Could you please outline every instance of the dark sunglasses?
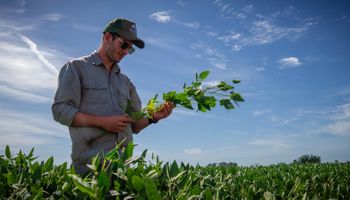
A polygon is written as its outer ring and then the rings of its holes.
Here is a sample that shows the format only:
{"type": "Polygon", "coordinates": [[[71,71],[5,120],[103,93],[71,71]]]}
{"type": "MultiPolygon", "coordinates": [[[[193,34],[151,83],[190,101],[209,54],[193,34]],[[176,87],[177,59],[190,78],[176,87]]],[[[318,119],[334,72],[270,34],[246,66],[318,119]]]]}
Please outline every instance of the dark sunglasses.
{"type": "Polygon", "coordinates": [[[132,54],[135,50],[135,48],[127,42],[126,42],[119,38],[122,37],[118,34],[112,33],[111,34],[113,38],[113,41],[116,37],[121,43],[121,47],[123,50],[128,49],[128,54],[132,54]]]}

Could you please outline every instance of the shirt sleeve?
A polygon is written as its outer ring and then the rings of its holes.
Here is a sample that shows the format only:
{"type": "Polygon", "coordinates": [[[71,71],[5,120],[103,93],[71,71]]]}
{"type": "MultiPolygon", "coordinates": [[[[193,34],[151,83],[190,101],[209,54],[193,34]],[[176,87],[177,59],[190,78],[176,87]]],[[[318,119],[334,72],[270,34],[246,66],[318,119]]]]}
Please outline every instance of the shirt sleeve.
{"type": "Polygon", "coordinates": [[[69,62],[61,68],[60,73],[58,79],[58,87],[54,99],[52,106],[52,112],[54,120],[60,123],[69,127],[72,125],[75,116],[78,111],[81,99],[81,84],[78,72],[76,67],[74,67],[73,63],[69,62]]]}

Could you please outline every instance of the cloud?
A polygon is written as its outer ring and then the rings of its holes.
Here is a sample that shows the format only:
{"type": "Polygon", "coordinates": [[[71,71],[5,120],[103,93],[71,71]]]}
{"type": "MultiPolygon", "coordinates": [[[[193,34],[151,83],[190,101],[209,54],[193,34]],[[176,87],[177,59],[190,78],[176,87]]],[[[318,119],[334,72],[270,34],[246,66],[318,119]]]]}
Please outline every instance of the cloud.
{"type": "Polygon", "coordinates": [[[184,149],[184,153],[191,156],[195,156],[199,155],[203,153],[201,149],[199,148],[191,148],[189,149],[184,149]]]}
{"type": "Polygon", "coordinates": [[[350,121],[338,121],[332,124],[329,124],[327,127],[327,132],[328,132],[333,135],[344,136],[350,136],[350,121]]]}
{"type": "Polygon", "coordinates": [[[25,8],[26,2],[23,0],[11,0],[7,1],[2,1],[1,4],[0,9],[0,13],[24,13],[26,9],[25,8]]]}
{"type": "Polygon", "coordinates": [[[160,23],[165,23],[172,22],[191,28],[196,28],[196,29],[200,27],[200,23],[195,21],[193,22],[185,22],[174,19],[172,18],[174,17],[170,16],[169,11],[161,11],[159,12],[151,13],[150,18],[160,23]]]}
{"type": "Polygon", "coordinates": [[[200,23],[196,22],[191,22],[189,23],[183,22],[180,24],[184,24],[182,25],[192,28],[199,28],[200,27],[200,23]]]}
{"type": "Polygon", "coordinates": [[[232,46],[233,50],[237,51],[241,49],[246,46],[262,45],[271,43],[281,39],[291,39],[295,40],[302,36],[302,34],[306,32],[313,25],[318,22],[308,22],[302,25],[295,27],[285,27],[279,26],[275,24],[270,20],[259,20],[251,22],[252,24],[245,34],[244,32],[239,33],[230,30],[229,34],[220,36],[216,39],[223,41],[226,46],[232,46]]]}
{"type": "Polygon", "coordinates": [[[185,2],[181,0],[178,0],[177,3],[177,4],[181,6],[185,6],[185,2]]]}
{"type": "Polygon", "coordinates": [[[168,11],[161,11],[153,13],[150,16],[150,18],[158,22],[162,23],[166,23],[170,21],[171,21],[171,16],[170,16],[168,11]]]}
{"type": "Polygon", "coordinates": [[[271,113],[271,110],[255,110],[257,111],[253,111],[252,116],[254,116],[254,117],[266,115],[266,114],[271,113]]]}
{"type": "Polygon", "coordinates": [[[208,45],[202,42],[197,42],[199,43],[195,43],[191,44],[190,48],[195,50],[199,50],[202,54],[206,55],[206,58],[209,64],[210,64],[216,68],[224,70],[227,69],[227,64],[229,61],[225,55],[221,53],[215,48],[211,47],[208,45]]]}
{"type": "Polygon", "coordinates": [[[99,32],[101,31],[99,27],[94,26],[86,24],[80,24],[74,23],[72,24],[73,28],[74,28],[81,31],[88,32],[99,32]]]}
{"type": "Polygon", "coordinates": [[[339,105],[334,108],[330,109],[329,112],[325,113],[325,114],[332,122],[322,128],[321,127],[321,132],[326,132],[333,135],[342,136],[350,136],[350,103],[346,103],[348,104],[339,105]]]}
{"type": "Polygon", "coordinates": [[[47,14],[43,16],[42,15],[42,19],[49,21],[55,22],[59,21],[64,18],[64,15],[57,13],[49,13],[51,14],[47,14]]]}
{"type": "Polygon", "coordinates": [[[277,62],[283,65],[278,68],[280,69],[284,69],[296,67],[302,65],[302,61],[301,63],[300,60],[296,57],[285,57],[287,58],[282,58],[277,62]]]}
{"type": "MultiPolygon", "coordinates": [[[[17,27],[23,27],[19,23],[7,21],[6,26],[7,27],[6,32],[0,31],[0,68],[1,72],[0,77],[0,86],[1,96],[7,96],[19,101],[39,103],[48,102],[52,98],[54,89],[56,88],[58,71],[57,69],[48,59],[56,61],[60,60],[60,63],[63,63],[63,54],[56,50],[47,50],[42,46],[39,51],[37,44],[32,40],[26,36],[21,34],[13,34],[18,31],[21,32],[23,31],[17,27]]],[[[29,23],[28,27],[32,27],[29,23]]],[[[0,27],[5,25],[1,24],[0,27]]]]}
{"type": "Polygon", "coordinates": [[[288,144],[279,139],[255,139],[250,142],[251,145],[265,147],[270,148],[276,150],[287,149],[291,148],[291,145],[288,144]]]}
{"type": "Polygon", "coordinates": [[[37,46],[34,42],[25,36],[24,35],[20,35],[20,37],[29,47],[31,51],[35,54],[39,61],[40,61],[46,66],[47,66],[50,71],[52,71],[53,74],[57,76],[58,75],[58,71],[43,55],[38,51],[37,46]]]}
{"type": "Polygon", "coordinates": [[[218,39],[222,41],[227,44],[227,43],[237,40],[239,40],[241,36],[241,34],[233,31],[230,31],[230,34],[228,35],[218,37],[218,39]]]}
{"type": "Polygon", "coordinates": [[[318,23],[318,18],[303,18],[295,16],[297,10],[292,6],[287,7],[285,10],[270,14],[269,13],[263,14],[258,13],[253,5],[232,5],[231,1],[217,0],[213,3],[219,7],[219,15],[225,20],[233,21],[237,24],[242,25],[239,33],[232,31],[225,35],[218,36],[217,39],[223,41],[226,46],[231,46],[232,51],[238,51],[247,46],[263,45],[275,42],[275,41],[283,39],[297,40],[314,25],[318,23]],[[285,24],[283,20],[287,20],[286,19],[297,25],[283,26],[277,24],[285,24]],[[282,16],[286,18],[281,19],[282,16]]]}
{"type": "Polygon", "coordinates": [[[60,126],[52,120],[48,121],[46,116],[40,115],[36,113],[17,111],[1,108],[0,109],[0,125],[2,128],[0,135],[1,136],[0,145],[4,145],[8,144],[15,145],[26,145],[41,144],[54,143],[55,139],[60,138],[68,138],[68,134],[60,134],[65,131],[63,131],[63,126],[60,126]]]}

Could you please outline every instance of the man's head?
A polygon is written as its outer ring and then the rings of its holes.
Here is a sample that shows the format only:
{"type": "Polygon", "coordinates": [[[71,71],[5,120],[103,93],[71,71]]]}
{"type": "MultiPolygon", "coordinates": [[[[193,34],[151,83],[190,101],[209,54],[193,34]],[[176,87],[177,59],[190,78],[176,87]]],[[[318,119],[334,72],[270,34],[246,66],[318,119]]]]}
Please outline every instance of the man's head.
{"type": "Polygon", "coordinates": [[[137,36],[136,24],[133,22],[126,19],[117,18],[109,22],[106,26],[103,32],[105,33],[107,32],[114,33],[132,42],[133,42],[133,44],[139,48],[143,49],[145,45],[143,40],[139,39],[137,36]]]}
{"type": "Polygon", "coordinates": [[[145,45],[143,41],[137,37],[136,27],[135,23],[125,19],[121,19],[117,18],[109,22],[104,29],[103,34],[104,34],[103,39],[103,43],[102,48],[104,49],[104,53],[110,61],[115,62],[120,62],[125,55],[130,54],[135,50],[132,46],[134,45],[140,48],[144,48],[145,45]]]}

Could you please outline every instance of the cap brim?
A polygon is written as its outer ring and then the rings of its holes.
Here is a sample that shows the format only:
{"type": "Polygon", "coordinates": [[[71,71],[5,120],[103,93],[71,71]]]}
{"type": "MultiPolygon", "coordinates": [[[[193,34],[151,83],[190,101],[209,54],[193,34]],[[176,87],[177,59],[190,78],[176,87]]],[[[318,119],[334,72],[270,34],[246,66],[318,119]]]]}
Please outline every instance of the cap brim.
{"type": "Polygon", "coordinates": [[[134,45],[138,47],[139,48],[143,49],[145,45],[144,41],[138,38],[136,38],[138,39],[133,41],[134,45]]]}

